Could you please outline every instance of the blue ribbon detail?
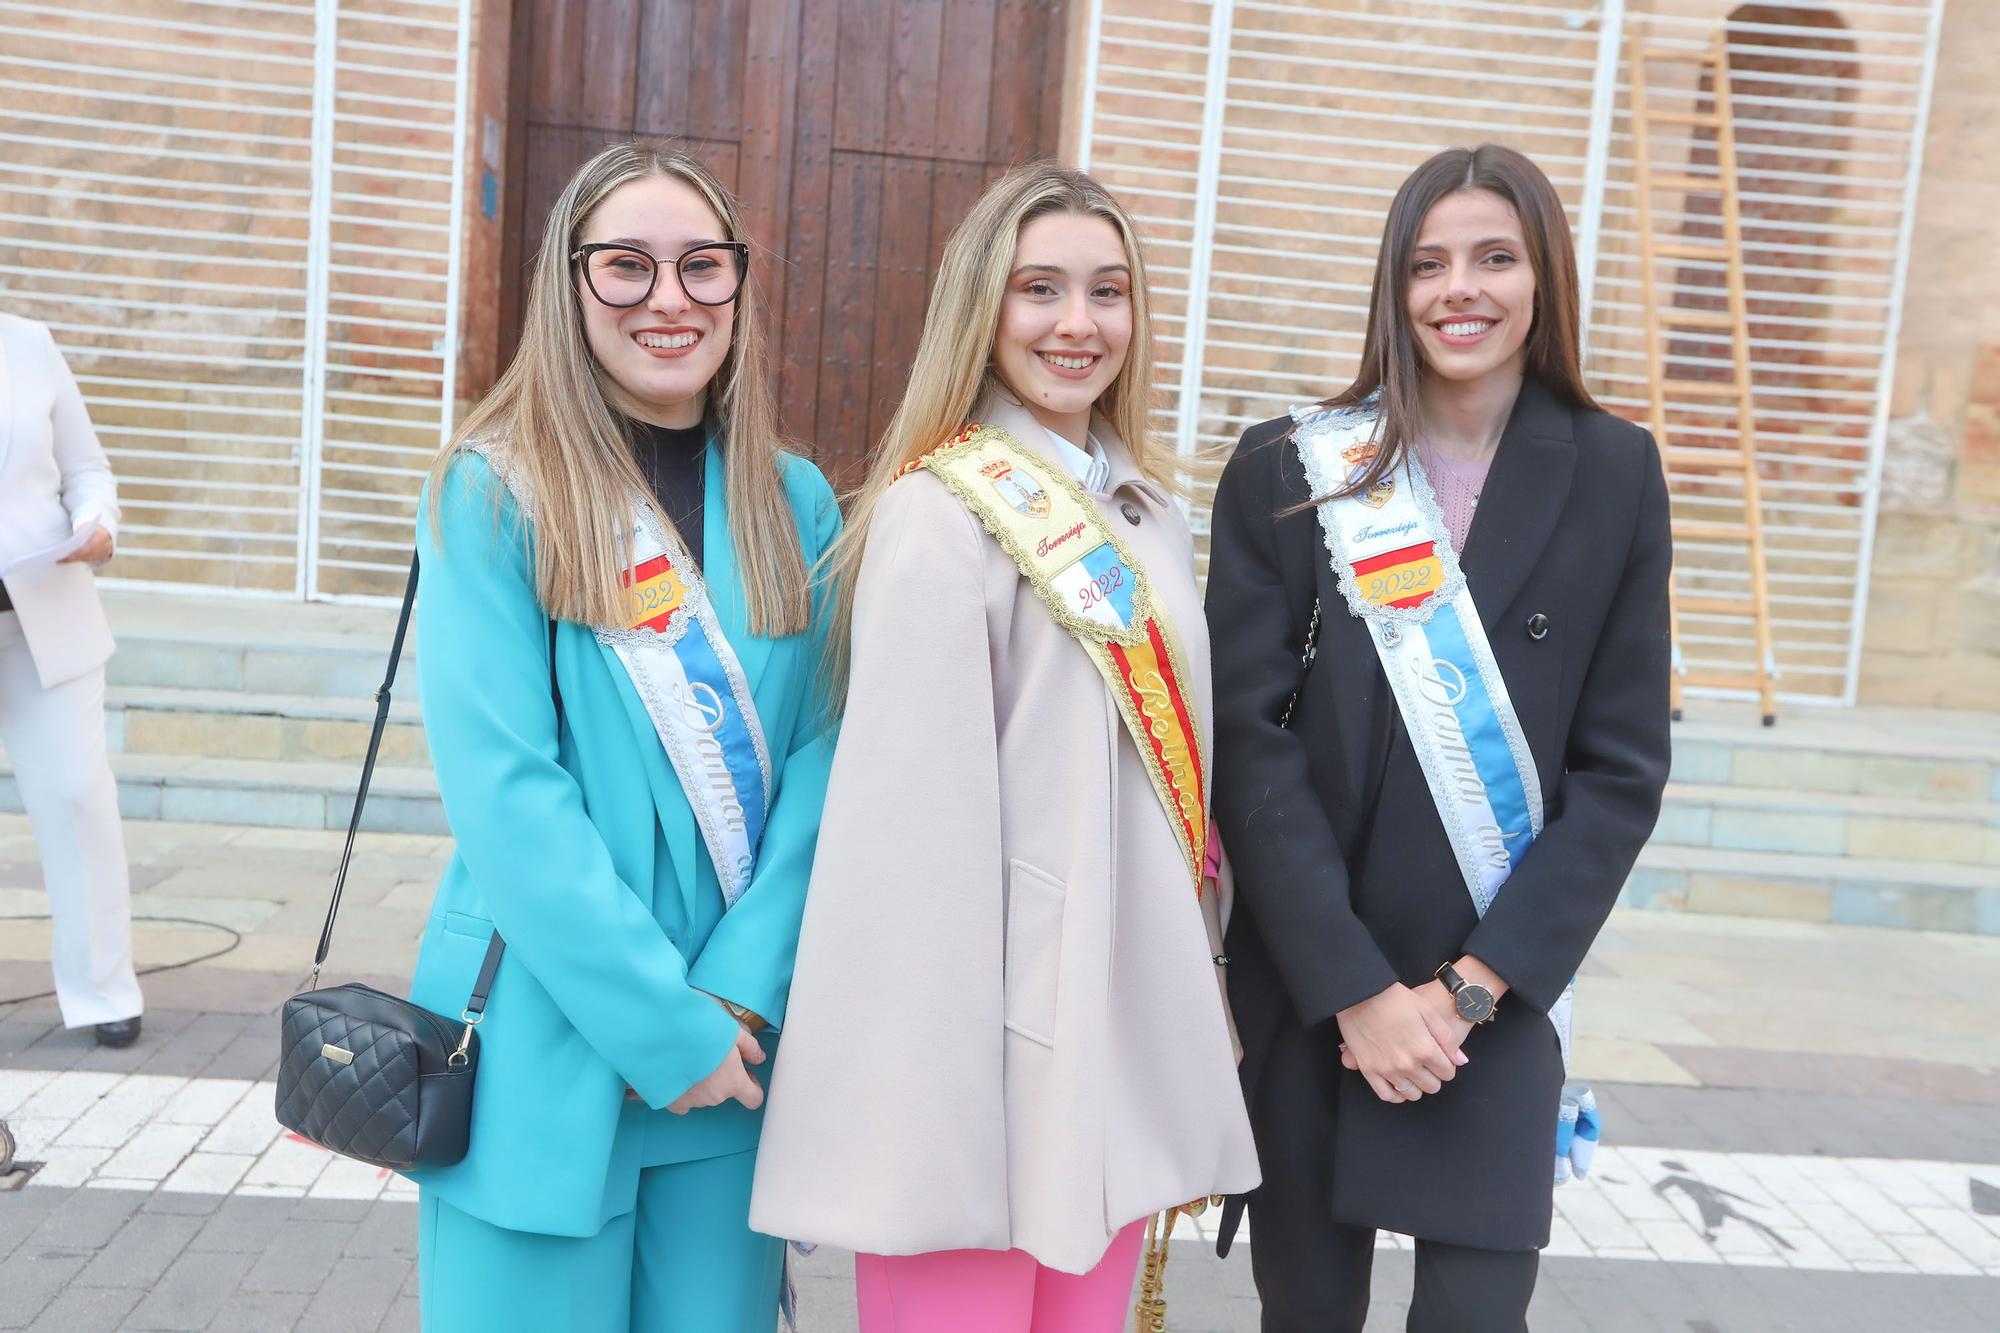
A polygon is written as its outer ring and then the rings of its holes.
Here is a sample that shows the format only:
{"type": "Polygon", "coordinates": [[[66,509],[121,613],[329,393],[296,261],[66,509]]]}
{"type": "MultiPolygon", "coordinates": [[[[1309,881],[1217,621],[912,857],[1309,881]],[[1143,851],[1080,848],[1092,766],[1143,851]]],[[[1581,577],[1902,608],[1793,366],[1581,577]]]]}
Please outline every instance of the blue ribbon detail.
{"type": "Polygon", "coordinates": [[[1453,708],[1504,839],[1511,870],[1517,867],[1535,836],[1521,776],[1454,605],[1448,602],[1440,606],[1424,628],[1433,656],[1454,666],[1463,676],[1466,690],[1453,708]]]}
{"type": "MultiPolygon", "coordinates": [[[[714,732],[733,783],[737,800],[744,812],[748,841],[753,855],[759,846],[767,814],[762,774],[752,736],[738,705],[729,676],[699,624],[690,625],[673,647],[690,682],[703,684],[713,690],[722,707],[722,723],[714,732]]],[[[716,867],[725,879],[729,877],[724,867],[716,867]]]]}

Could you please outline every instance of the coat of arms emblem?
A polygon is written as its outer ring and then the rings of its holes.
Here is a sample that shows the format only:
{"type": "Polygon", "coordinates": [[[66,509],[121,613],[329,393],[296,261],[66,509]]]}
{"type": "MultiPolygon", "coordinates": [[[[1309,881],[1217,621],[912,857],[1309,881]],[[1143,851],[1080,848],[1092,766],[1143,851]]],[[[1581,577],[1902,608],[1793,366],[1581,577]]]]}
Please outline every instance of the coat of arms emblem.
{"type": "Polygon", "coordinates": [[[1003,460],[996,460],[983,466],[980,470],[1004,501],[1022,515],[1033,518],[1045,518],[1051,513],[1051,501],[1046,491],[1034,477],[1003,460]]]}

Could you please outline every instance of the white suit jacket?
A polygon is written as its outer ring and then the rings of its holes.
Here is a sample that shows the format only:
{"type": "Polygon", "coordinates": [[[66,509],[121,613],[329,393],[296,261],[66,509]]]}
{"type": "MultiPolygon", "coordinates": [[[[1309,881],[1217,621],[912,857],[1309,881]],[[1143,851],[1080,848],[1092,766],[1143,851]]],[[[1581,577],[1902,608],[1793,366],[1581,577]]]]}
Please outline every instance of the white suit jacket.
{"type": "MultiPolygon", "coordinates": [[[[119,515],[114,477],[70,372],[48,330],[39,323],[0,312],[0,566],[20,554],[43,548],[94,522],[115,536],[119,515]]],[[[102,666],[112,653],[113,640],[89,566],[76,563],[19,570],[4,579],[44,689],[102,666]]]]}

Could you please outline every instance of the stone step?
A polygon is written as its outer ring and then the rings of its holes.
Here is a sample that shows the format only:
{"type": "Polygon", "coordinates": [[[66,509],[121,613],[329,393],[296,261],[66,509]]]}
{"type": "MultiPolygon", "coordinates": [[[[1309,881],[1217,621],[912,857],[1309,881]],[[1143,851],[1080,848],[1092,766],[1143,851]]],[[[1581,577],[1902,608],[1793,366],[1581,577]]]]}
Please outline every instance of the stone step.
{"type": "MultiPolygon", "coordinates": [[[[119,646],[106,671],[110,685],[369,700],[382,678],[395,625],[396,608],[142,594],[121,592],[106,594],[105,603],[119,646]]],[[[398,679],[402,691],[414,699],[413,644],[407,644],[398,679]]]]}
{"type": "MultiPolygon", "coordinates": [[[[116,685],[107,688],[107,726],[110,748],[115,752],[252,760],[303,760],[359,764],[364,755],[376,708],[371,697],[255,693],[239,690],[188,689],[154,686],[116,685]]],[[[378,762],[393,766],[426,767],[429,761],[413,680],[397,689],[378,762]]]]}
{"type": "MultiPolygon", "coordinates": [[[[110,756],[125,818],[319,829],[346,829],[360,774],[355,763],[295,760],[279,761],[130,753],[110,756]]],[[[362,827],[385,832],[444,834],[449,832],[433,774],[426,768],[377,765],[362,827]]],[[[9,757],[0,749],[0,811],[19,812],[22,808],[9,757]]]]}
{"type": "Polygon", "coordinates": [[[1810,855],[1653,844],[1644,849],[1619,901],[1637,908],[2000,935],[2000,877],[1991,866],[1950,865],[1904,859],[1810,855]]]}
{"type": "Polygon", "coordinates": [[[1788,710],[1773,729],[1758,727],[1749,711],[1707,701],[1693,701],[1673,732],[1673,779],[1681,783],[1948,802],[2000,803],[2000,714],[1988,712],[1874,708],[1788,710]]]}
{"type": "Polygon", "coordinates": [[[1848,793],[1799,791],[1671,782],[1652,842],[1659,845],[1849,857],[1898,859],[1929,864],[1986,865],[2000,883],[2000,803],[1873,796],[1848,793]]]}

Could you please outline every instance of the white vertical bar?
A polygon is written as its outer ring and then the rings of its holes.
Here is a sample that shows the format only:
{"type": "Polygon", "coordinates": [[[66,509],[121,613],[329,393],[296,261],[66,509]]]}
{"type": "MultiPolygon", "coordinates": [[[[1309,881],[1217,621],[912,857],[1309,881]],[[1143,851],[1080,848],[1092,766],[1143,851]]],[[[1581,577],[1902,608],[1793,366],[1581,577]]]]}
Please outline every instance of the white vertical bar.
{"type": "Polygon", "coordinates": [[[326,379],[326,350],[329,303],[335,85],[338,42],[338,0],[315,0],[315,58],[313,86],[311,178],[305,319],[304,385],[301,414],[301,468],[298,597],[309,601],[318,591],[319,518],[326,379]]]}
{"type": "Polygon", "coordinates": [[[1183,459],[1194,454],[1198,432],[1201,383],[1205,353],[1205,333],[1216,217],[1221,144],[1226,115],[1228,78],[1233,29],[1234,0],[1215,0],[1212,8],[1192,232],[1177,415],[1177,451],[1183,459]]]}
{"type": "Polygon", "coordinates": [[[1601,231],[1623,35],[1625,0],[1603,0],[1593,88],[1590,125],[1576,248],[1580,287],[1580,336],[1586,359],[1599,260],[1601,231]]]}
{"type": "Polygon", "coordinates": [[[452,182],[445,304],[439,412],[440,449],[449,439],[455,424],[456,373],[459,359],[460,306],[462,287],[463,238],[468,224],[465,208],[469,103],[469,51],[471,22],[471,0],[458,0],[453,151],[455,168],[452,182]]]}
{"type": "Polygon", "coordinates": [[[1093,142],[1104,0],[1089,0],[1085,40],[1085,65],[1081,91],[1081,117],[1077,153],[1077,169],[1089,172],[1093,142]]]}
{"type": "Polygon", "coordinates": [[[1897,347],[1903,320],[1908,268],[1939,50],[1944,0],[1931,0],[1919,91],[1906,170],[1881,367],[1877,384],[1877,400],[1870,432],[1870,454],[1864,491],[1861,536],[1849,645],[1841,703],[1850,707],[1857,703],[1859,676],[1886,449],[1886,432],[1891,407],[1897,347]]]}

